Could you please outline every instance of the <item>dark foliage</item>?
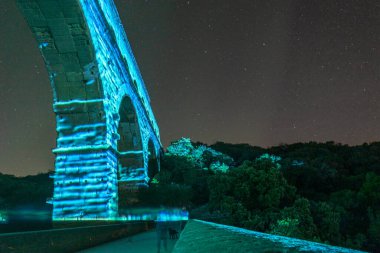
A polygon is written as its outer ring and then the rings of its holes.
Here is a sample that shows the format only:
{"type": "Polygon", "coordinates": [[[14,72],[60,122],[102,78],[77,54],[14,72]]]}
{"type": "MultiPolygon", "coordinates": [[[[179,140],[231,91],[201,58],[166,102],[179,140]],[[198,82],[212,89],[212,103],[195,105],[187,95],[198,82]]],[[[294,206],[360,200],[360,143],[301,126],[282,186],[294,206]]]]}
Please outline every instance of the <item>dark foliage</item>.
{"type": "MultiPolygon", "coordinates": [[[[266,149],[250,146],[246,144],[227,144],[219,142],[210,147],[235,159],[234,166],[224,173],[202,168],[185,157],[173,156],[163,156],[161,164],[161,171],[155,175],[150,188],[139,191],[140,204],[148,206],[188,206],[196,217],[270,233],[294,237],[326,243],[376,252],[380,247],[380,142],[351,147],[331,142],[323,143],[300,143],[289,145],[282,145],[266,149]],[[270,159],[257,159],[266,152],[282,158],[277,164],[270,159]]],[[[45,204],[46,198],[51,197],[53,185],[47,174],[18,178],[13,176],[0,174],[0,209],[9,211],[32,207],[38,209],[51,208],[45,204]]],[[[204,158],[206,167],[212,162],[213,156],[204,158]]]]}
{"type": "Polygon", "coordinates": [[[0,211],[3,216],[7,218],[8,223],[0,225],[0,232],[12,232],[28,230],[35,230],[51,228],[51,205],[46,203],[47,199],[52,196],[53,188],[53,180],[49,177],[48,173],[40,174],[34,176],[18,177],[11,175],[5,175],[0,173],[0,211]]]}
{"type": "Polygon", "coordinates": [[[235,159],[235,166],[226,173],[207,172],[189,165],[184,158],[172,157],[164,161],[160,175],[168,175],[166,181],[191,187],[192,196],[190,203],[197,217],[260,231],[294,237],[347,247],[372,251],[376,252],[380,247],[380,143],[375,143],[352,147],[331,142],[323,143],[300,143],[289,145],[282,145],[266,149],[250,146],[246,144],[229,144],[218,142],[210,147],[235,159]],[[279,166],[269,159],[256,159],[266,153],[280,157],[279,166]],[[203,205],[207,203],[208,209],[203,205]]]}
{"type": "Polygon", "coordinates": [[[30,205],[38,207],[45,207],[47,198],[52,196],[53,188],[53,180],[49,177],[48,173],[40,174],[33,176],[20,177],[16,177],[12,175],[6,175],[0,173],[0,203],[3,203],[2,209],[13,208],[20,206],[25,206],[30,205]]]}
{"type": "Polygon", "coordinates": [[[266,150],[260,147],[255,147],[251,146],[248,144],[230,144],[222,142],[217,142],[209,147],[224,154],[228,155],[233,158],[236,164],[237,165],[241,165],[244,161],[249,160],[253,160],[259,157],[266,152],[266,150]]]}

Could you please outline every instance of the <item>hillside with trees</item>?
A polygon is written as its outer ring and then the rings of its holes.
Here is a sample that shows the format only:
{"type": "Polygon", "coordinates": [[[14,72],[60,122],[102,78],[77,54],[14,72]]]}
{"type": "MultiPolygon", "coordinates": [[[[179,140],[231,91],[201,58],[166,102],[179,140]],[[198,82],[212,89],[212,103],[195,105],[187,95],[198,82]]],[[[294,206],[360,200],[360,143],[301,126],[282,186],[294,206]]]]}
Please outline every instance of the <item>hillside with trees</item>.
{"type": "Polygon", "coordinates": [[[11,232],[33,230],[51,228],[51,213],[52,209],[50,205],[46,203],[47,199],[52,196],[53,188],[53,180],[49,177],[48,173],[42,173],[34,176],[18,177],[11,175],[0,174],[0,219],[6,221],[0,223],[0,232],[11,232]]]}
{"type": "Polygon", "coordinates": [[[172,143],[163,157],[161,170],[156,176],[153,185],[141,193],[142,198],[146,197],[145,203],[189,206],[192,217],[264,232],[293,237],[346,247],[376,252],[380,247],[380,143],[375,143],[352,147],[331,142],[323,143],[300,143],[289,145],[283,145],[266,149],[245,144],[228,144],[220,142],[210,146],[206,146],[199,143],[192,143],[187,139],[182,139],[172,143]]]}
{"type": "MultiPolygon", "coordinates": [[[[298,143],[290,145],[282,145],[265,149],[244,144],[230,144],[219,142],[209,146],[183,138],[172,143],[167,149],[161,160],[161,170],[152,178],[149,188],[140,190],[138,194],[139,201],[135,206],[154,207],[162,205],[176,207],[186,206],[190,211],[192,217],[245,228],[257,231],[293,237],[352,248],[378,252],[380,245],[380,143],[365,144],[352,147],[331,142],[323,143],[298,143]]],[[[15,211],[34,209],[49,215],[50,209],[45,202],[47,198],[52,196],[52,181],[47,174],[18,178],[13,176],[0,174],[0,210],[11,215],[15,211]]]]}

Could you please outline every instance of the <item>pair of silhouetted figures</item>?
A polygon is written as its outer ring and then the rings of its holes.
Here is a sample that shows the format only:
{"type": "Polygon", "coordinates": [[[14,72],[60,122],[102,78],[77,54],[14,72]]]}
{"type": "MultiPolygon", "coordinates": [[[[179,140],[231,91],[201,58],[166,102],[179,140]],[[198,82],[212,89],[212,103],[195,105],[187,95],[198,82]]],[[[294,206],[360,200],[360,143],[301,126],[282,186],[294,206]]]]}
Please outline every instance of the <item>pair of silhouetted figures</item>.
{"type": "Polygon", "coordinates": [[[179,232],[175,229],[171,227],[170,226],[170,222],[166,221],[157,221],[156,229],[157,235],[157,252],[160,252],[161,246],[161,242],[162,240],[165,251],[167,251],[167,243],[168,235],[170,239],[178,239],[178,236],[179,232]]]}
{"type": "Polygon", "coordinates": [[[166,252],[167,252],[167,243],[168,235],[170,239],[179,239],[179,234],[184,228],[185,223],[183,221],[188,220],[188,213],[185,207],[181,209],[173,209],[165,210],[165,207],[161,207],[160,211],[157,214],[157,222],[156,226],[157,238],[157,252],[160,252],[161,248],[161,241],[163,241],[163,245],[166,252]]]}

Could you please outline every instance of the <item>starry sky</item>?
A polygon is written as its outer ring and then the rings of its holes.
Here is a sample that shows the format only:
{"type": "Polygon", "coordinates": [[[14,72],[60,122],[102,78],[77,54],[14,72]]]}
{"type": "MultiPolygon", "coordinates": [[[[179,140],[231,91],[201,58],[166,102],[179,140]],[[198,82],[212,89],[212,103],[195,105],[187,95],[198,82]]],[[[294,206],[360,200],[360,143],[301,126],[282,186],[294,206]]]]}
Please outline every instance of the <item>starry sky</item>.
{"type": "MultiPolygon", "coordinates": [[[[151,102],[159,125],[164,146],[183,136],[210,144],[216,141],[243,143],[266,147],[286,143],[315,141],[320,142],[331,141],[352,145],[380,140],[380,63],[380,4],[376,0],[160,0],[115,0],[122,20],[151,98],[151,102]]],[[[0,173],[23,175],[54,170],[54,157],[50,150],[55,147],[55,123],[52,108],[52,93],[44,64],[34,39],[13,0],[0,0],[0,173]]]]}

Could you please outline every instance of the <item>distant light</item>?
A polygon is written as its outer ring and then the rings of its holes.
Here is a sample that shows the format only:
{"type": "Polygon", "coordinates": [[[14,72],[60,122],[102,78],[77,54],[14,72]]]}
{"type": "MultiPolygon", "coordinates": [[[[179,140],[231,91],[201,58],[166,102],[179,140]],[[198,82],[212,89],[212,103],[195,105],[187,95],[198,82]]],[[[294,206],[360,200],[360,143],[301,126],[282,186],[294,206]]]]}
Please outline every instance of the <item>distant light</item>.
{"type": "Polygon", "coordinates": [[[42,49],[48,46],[48,43],[46,42],[44,42],[40,44],[39,47],[41,49],[42,49]]]}

